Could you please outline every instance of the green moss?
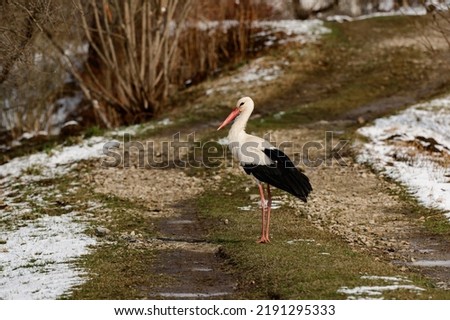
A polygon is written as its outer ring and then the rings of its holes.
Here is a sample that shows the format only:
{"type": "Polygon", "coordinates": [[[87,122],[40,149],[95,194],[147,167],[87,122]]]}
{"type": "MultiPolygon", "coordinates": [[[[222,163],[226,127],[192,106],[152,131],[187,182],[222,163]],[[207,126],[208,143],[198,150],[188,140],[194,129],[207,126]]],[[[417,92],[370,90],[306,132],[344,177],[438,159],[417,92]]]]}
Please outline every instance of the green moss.
{"type": "Polygon", "coordinates": [[[92,126],[86,129],[84,134],[84,138],[89,138],[95,136],[103,136],[105,132],[105,130],[104,129],[100,127],[95,125],[96,126],[92,126]]]}

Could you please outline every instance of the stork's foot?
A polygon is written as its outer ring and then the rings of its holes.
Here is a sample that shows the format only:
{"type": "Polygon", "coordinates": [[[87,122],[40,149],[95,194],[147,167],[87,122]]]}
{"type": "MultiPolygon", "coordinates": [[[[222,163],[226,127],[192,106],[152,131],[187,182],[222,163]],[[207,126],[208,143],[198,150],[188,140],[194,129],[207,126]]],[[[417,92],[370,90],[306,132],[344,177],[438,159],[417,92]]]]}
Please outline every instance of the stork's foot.
{"type": "Polygon", "coordinates": [[[256,242],[259,243],[270,243],[270,239],[267,237],[263,236],[256,242]]]}

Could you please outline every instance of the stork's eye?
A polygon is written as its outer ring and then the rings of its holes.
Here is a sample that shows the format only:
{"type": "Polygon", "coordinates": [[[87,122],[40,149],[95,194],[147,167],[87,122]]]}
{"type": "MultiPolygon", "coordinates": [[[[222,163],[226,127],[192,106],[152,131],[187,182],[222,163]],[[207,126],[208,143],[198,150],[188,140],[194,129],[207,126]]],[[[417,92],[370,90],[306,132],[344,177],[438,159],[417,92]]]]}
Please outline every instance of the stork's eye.
{"type": "Polygon", "coordinates": [[[241,102],[239,106],[245,105],[244,104],[244,102],[241,102]]]}

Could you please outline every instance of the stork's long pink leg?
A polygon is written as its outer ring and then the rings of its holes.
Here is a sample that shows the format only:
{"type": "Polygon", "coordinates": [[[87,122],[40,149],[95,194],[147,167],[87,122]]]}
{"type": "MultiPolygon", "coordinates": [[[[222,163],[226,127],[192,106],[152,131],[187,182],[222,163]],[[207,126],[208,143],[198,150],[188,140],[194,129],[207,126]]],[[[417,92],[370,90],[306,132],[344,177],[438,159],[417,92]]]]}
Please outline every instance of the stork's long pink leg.
{"type": "Polygon", "coordinates": [[[266,236],[266,231],[267,219],[266,214],[267,210],[266,209],[267,207],[266,202],[264,196],[264,190],[262,185],[261,183],[258,185],[259,189],[261,201],[262,215],[262,216],[261,239],[257,242],[261,243],[265,243],[269,242],[269,240],[266,236]]]}
{"type": "Polygon", "coordinates": [[[270,224],[270,217],[272,200],[270,188],[270,186],[271,185],[267,184],[267,213],[266,228],[265,235],[268,243],[269,242],[270,242],[269,230],[270,224]]]}

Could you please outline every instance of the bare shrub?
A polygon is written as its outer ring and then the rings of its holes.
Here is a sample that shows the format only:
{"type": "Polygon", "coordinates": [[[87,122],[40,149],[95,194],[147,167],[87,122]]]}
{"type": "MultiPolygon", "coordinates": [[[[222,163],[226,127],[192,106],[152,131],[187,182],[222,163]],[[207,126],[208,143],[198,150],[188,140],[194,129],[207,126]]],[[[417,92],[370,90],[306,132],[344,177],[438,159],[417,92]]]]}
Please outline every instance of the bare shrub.
{"type": "Polygon", "coordinates": [[[252,23],[257,17],[257,12],[267,14],[270,7],[257,1],[245,0],[237,2],[229,0],[215,1],[155,1],[145,0],[113,2],[90,0],[87,8],[83,8],[81,1],[77,0],[78,7],[81,13],[84,31],[90,47],[83,80],[104,109],[109,121],[113,124],[138,122],[158,114],[167,102],[170,96],[186,83],[196,82],[215,72],[226,63],[232,63],[246,58],[252,51],[252,23]]]}
{"type": "Polygon", "coordinates": [[[57,122],[61,104],[73,104],[82,102],[84,123],[97,124],[107,127],[138,122],[157,115],[179,89],[215,74],[224,66],[241,62],[255,53],[254,35],[258,30],[252,28],[253,21],[270,16],[273,8],[263,0],[221,0],[217,1],[201,0],[85,0],[9,0],[0,4],[0,30],[0,56],[2,60],[0,72],[0,101],[1,127],[11,140],[26,131],[50,130],[57,122]]]}
{"type": "Polygon", "coordinates": [[[263,2],[245,0],[238,3],[230,0],[214,1],[203,0],[196,3],[189,17],[189,22],[181,35],[177,65],[182,67],[173,83],[180,85],[187,80],[194,83],[202,80],[206,77],[215,74],[226,65],[232,65],[246,59],[255,52],[255,35],[259,30],[253,27],[253,23],[257,20],[269,17],[273,14],[272,8],[263,2]]]}

